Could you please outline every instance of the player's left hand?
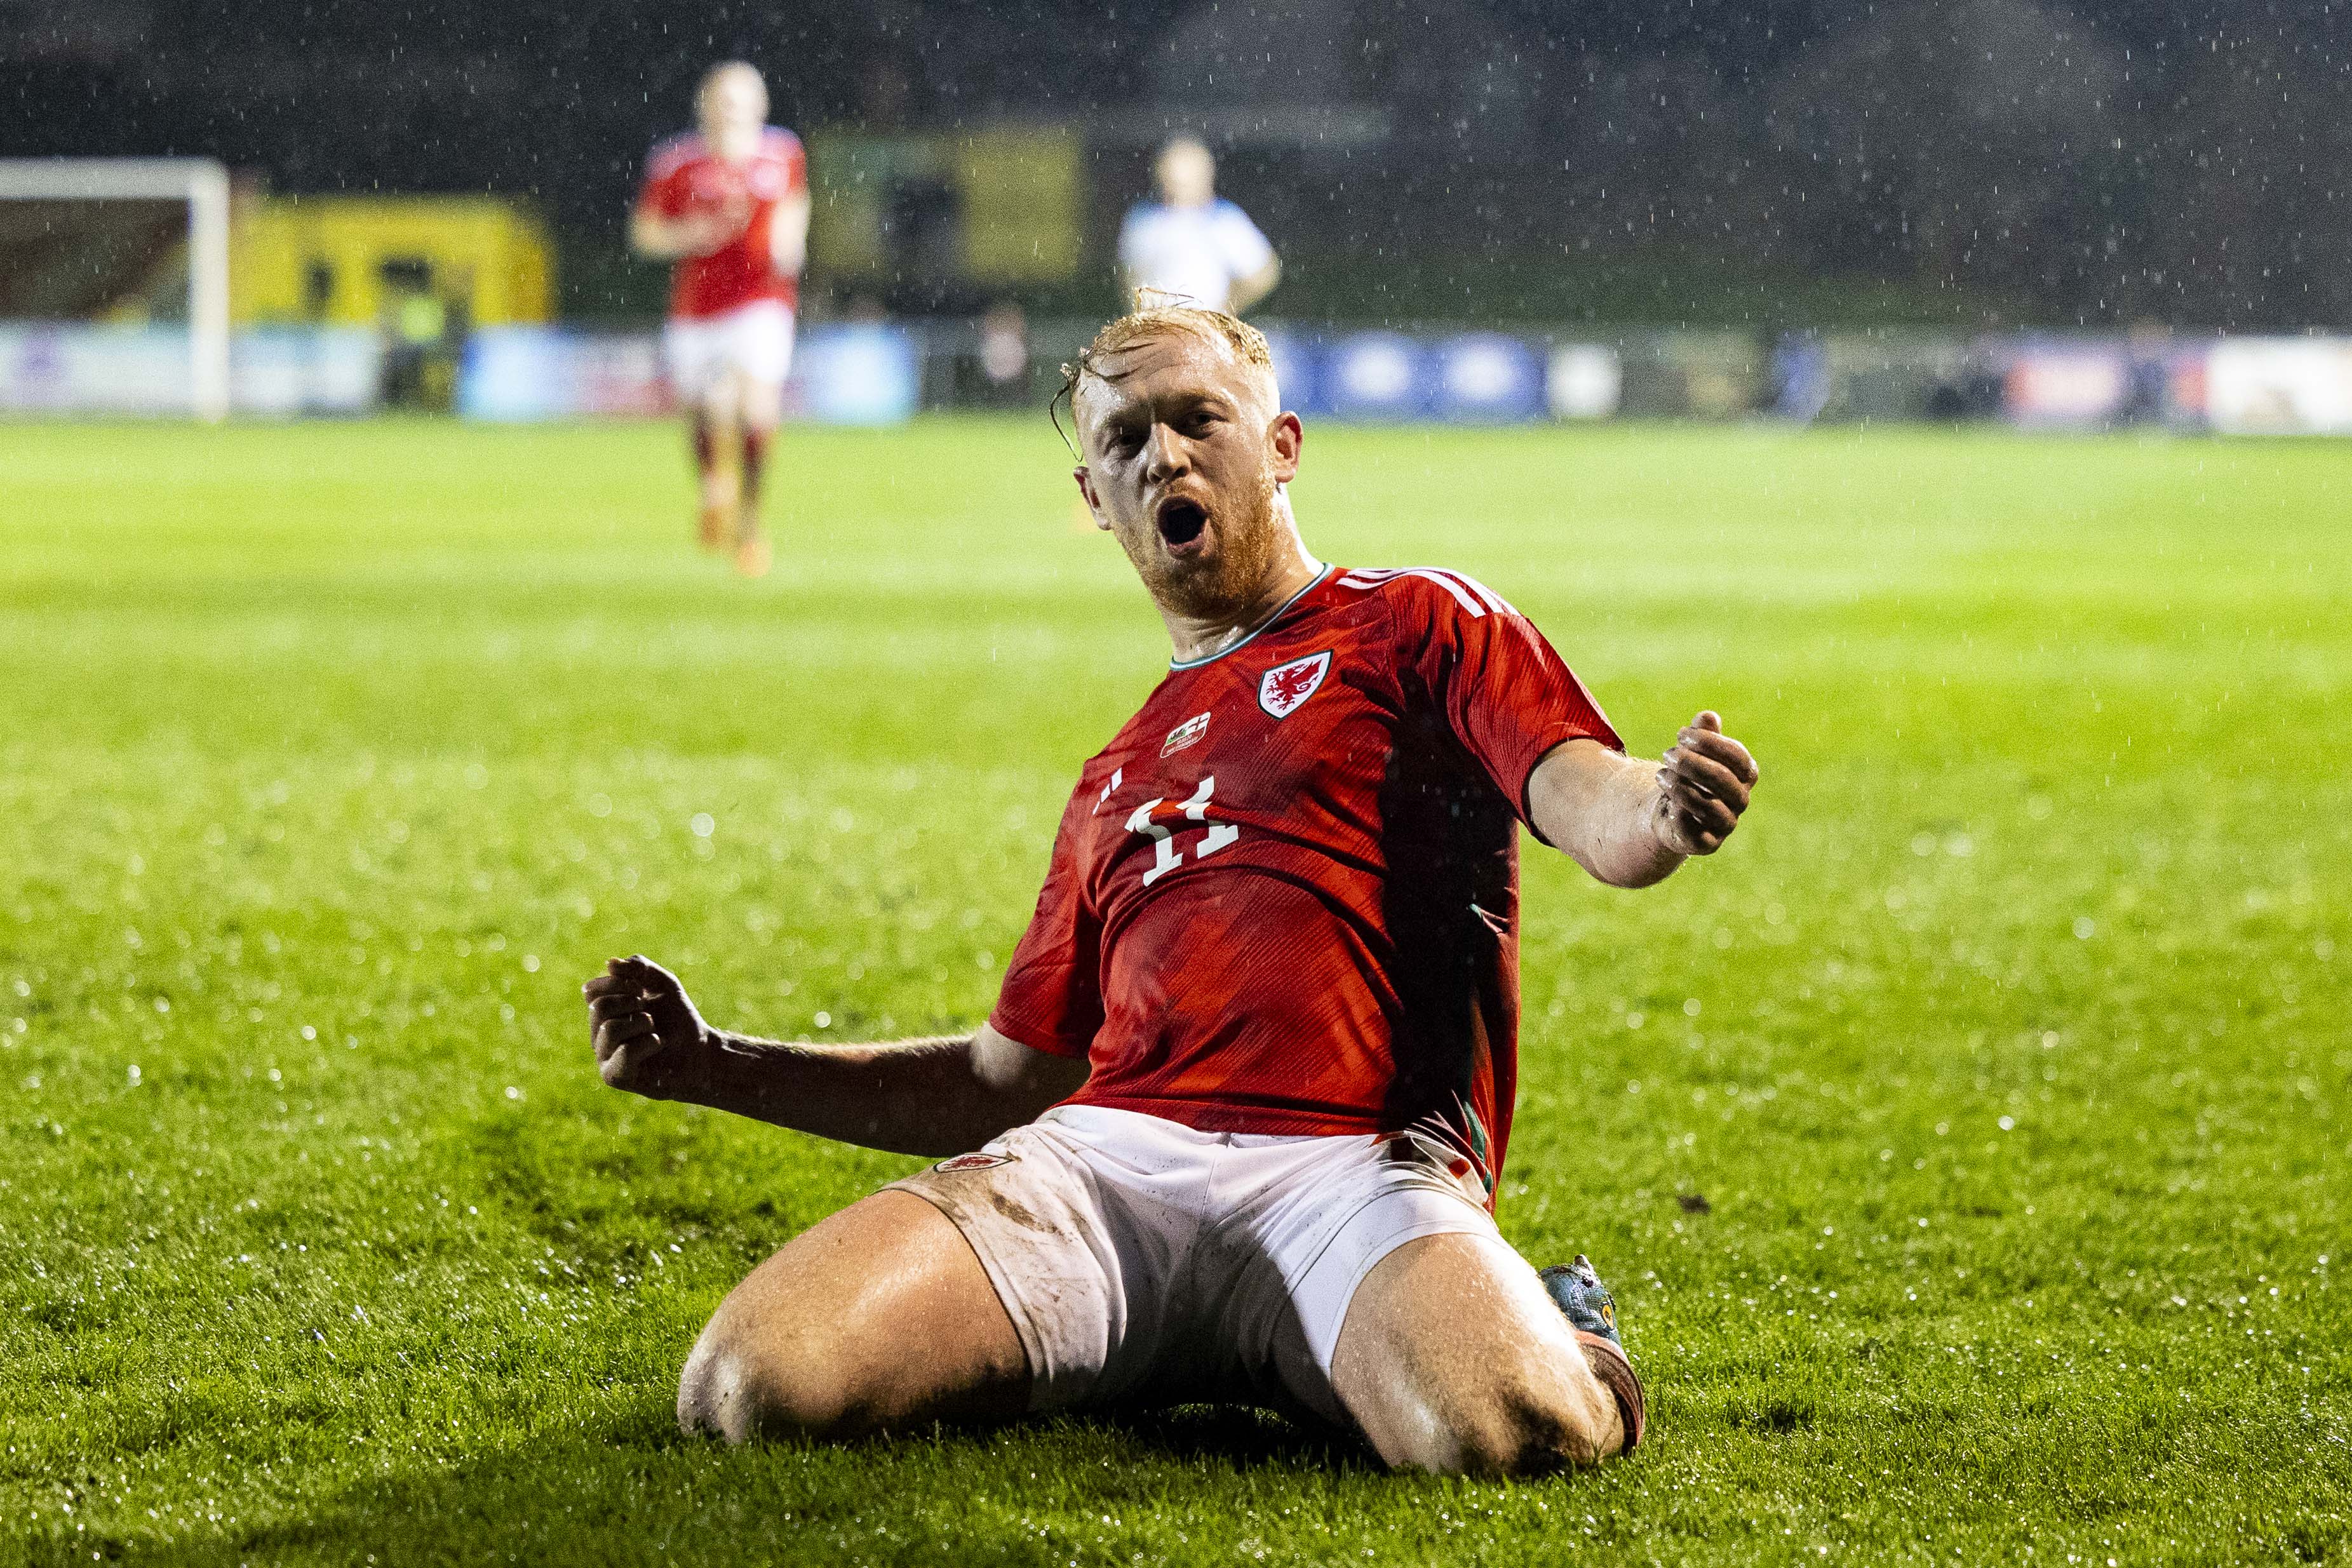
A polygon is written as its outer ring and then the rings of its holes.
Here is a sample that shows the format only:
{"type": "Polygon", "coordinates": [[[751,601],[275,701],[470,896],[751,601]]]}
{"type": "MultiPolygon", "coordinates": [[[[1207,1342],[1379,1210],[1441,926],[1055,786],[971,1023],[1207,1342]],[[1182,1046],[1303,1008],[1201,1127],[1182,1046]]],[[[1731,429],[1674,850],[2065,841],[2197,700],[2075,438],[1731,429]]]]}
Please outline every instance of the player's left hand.
{"type": "Polygon", "coordinates": [[[1710,710],[1701,712],[1678,735],[1676,745],[1665,752],[1657,778],[1660,795],[1651,824],[1666,848],[1684,855],[1710,855],[1729,837],[1748,806],[1759,774],[1754,758],[1743,745],[1722,732],[1720,716],[1710,710]]]}

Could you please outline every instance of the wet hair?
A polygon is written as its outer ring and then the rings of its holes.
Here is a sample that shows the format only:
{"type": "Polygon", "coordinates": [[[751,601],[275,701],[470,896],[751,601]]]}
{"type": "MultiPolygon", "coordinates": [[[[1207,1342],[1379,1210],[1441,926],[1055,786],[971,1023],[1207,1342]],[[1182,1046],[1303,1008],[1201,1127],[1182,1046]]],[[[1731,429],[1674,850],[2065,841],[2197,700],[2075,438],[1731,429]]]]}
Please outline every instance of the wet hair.
{"type": "MultiPolygon", "coordinates": [[[[1132,309],[1104,325],[1073,361],[1061,365],[1061,385],[1049,403],[1049,414],[1060,433],[1059,406],[1067,401],[1076,430],[1075,401],[1082,380],[1090,376],[1109,384],[1119,377],[1104,368],[1104,361],[1141,344],[1176,333],[1188,333],[1225,347],[1240,363],[1273,374],[1273,360],[1266,338],[1255,328],[1232,314],[1192,303],[1185,297],[1141,287],[1136,291],[1132,309]]],[[[1082,463],[1084,455],[1067,433],[1064,443],[1082,463]]]]}

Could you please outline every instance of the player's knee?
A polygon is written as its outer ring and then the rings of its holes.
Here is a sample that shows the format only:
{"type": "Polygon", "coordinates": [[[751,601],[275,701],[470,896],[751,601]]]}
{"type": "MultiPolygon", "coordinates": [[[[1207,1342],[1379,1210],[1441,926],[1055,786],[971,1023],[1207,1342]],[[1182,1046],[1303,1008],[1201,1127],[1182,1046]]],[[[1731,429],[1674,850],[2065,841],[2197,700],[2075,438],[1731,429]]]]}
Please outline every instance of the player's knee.
{"type": "Polygon", "coordinates": [[[781,388],[755,382],[746,386],[741,392],[739,405],[741,422],[748,431],[761,434],[771,434],[780,425],[782,415],[781,388]]]}
{"type": "Polygon", "coordinates": [[[1509,1379],[1478,1404],[1457,1434],[1458,1468],[1466,1472],[1516,1478],[1537,1477],[1594,1465],[1614,1449],[1608,1428],[1609,1415],[1549,1378],[1509,1379]]]}
{"type": "Polygon", "coordinates": [[[705,389],[698,401],[696,412],[714,432],[722,434],[731,434],[739,424],[741,414],[741,402],[735,388],[722,382],[705,389]]]}
{"type": "Polygon", "coordinates": [[[803,1354],[782,1354],[771,1346],[753,1346],[729,1331],[723,1310],[691,1353],[681,1375],[677,1411],[681,1427],[688,1432],[707,1432],[736,1444],[758,1438],[797,1437],[821,1440],[852,1437],[874,1428],[879,1413],[859,1395],[857,1382],[832,1359],[812,1347],[803,1354]]]}

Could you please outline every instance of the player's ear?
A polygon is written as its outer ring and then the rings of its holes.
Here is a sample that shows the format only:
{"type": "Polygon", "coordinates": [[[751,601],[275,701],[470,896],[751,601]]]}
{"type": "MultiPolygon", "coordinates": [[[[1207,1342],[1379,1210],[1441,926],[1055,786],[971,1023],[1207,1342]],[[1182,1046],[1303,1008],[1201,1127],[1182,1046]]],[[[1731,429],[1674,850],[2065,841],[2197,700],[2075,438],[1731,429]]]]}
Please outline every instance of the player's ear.
{"type": "Polygon", "coordinates": [[[1285,412],[1277,414],[1267,431],[1273,458],[1274,476],[1277,483],[1286,483],[1295,477],[1298,468],[1303,444],[1303,425],[1296,413],[1285,412]]]}
{"type": "Polygon", "coordinates": [[[1089,468],[1082,465],[1073,469],[1073,477],[1089,511],[1096,528],[1102,531],[1108,531],[1111,526],[1100,505],[1093,486],[1089,468]]]}

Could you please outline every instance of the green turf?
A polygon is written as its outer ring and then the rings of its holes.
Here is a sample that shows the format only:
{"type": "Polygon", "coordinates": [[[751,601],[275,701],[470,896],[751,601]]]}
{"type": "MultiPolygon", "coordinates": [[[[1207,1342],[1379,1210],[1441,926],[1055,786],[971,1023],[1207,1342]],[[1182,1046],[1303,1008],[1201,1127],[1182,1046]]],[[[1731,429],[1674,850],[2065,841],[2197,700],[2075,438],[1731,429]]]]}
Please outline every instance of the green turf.
{"type": "Polygon", "coordinates": [[[1458,564],[1537,615],[1642,752],[1711,704],[1763,758],[1759,806],[1725,855],[1636,895],[1529,862],[1523,1095],[1501,1218],[1538,1261],[1586,1249],[1613,1275],[1653,1400],[1652,1446],[1596,1475],[1523,1487],[1384,1478],[1352,1447],[1245,1414],[1197,1411],[829,1449],[724,1450],[672,1430],[675,1370],[710,1307],[758,1258],[910,1163],[609,1092],[593,1072],[575,987],[605,955],[640,949],[673,962],[719,1019],[815,1039],[940,1029],[981,1017],[1030,904],[1068,779],[1153,683],[1165,643],[1115,551],[1071,525],[1063,454],[1039,421],[785,437],[779,570],[750,586],[688,551],[678,442],[667,427],[496,431],[418,423],[222,430],[0,426],[0,1562],[1379,1562],[2352,1561],[2352,883],[2345,694],[2352,674],[2352,454],[2345,446],[1682,429],[1312,434],[1298,498],[1312,543],[1349,564],[1458,564]]]}

